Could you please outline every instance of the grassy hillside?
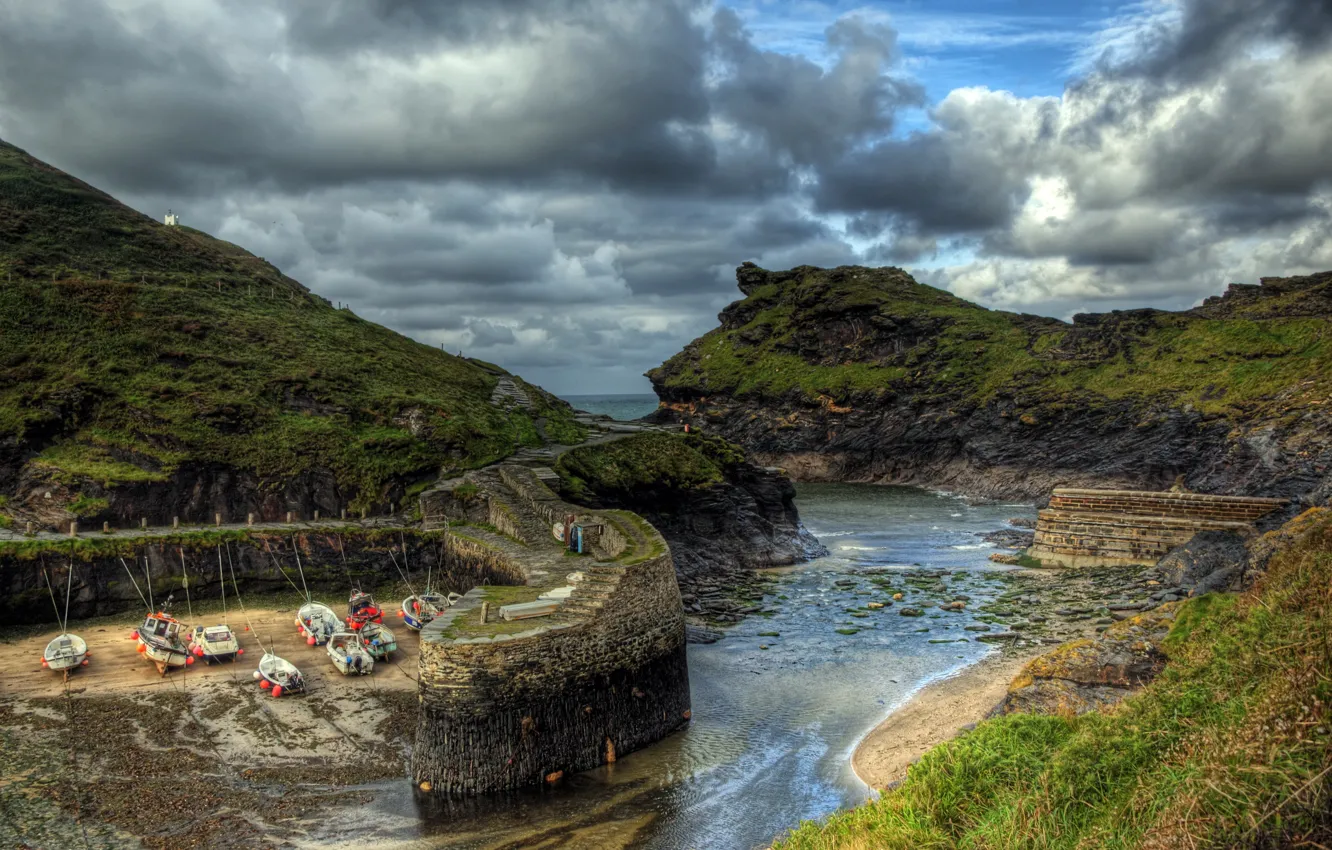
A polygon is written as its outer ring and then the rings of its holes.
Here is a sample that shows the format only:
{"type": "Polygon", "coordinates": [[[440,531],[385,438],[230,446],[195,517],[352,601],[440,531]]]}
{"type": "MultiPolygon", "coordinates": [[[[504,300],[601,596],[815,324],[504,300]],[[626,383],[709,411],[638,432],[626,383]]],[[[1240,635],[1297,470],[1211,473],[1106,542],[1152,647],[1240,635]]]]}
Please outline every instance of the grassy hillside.
{"type": "Polygon", "coordinates": [[[726,466],[744,461],[744,455],[737,447],[720,438],[696,434],[673,434],[648,432],[609,442],[582,447],[561,455],[555,466],[569,497],[575,500],[606,498],[616,501],[634,498],[636,493],[648,488],[664,491],[685,491],[703,489],[723,481],[726,466]]]}
{"type": "Polygon", "coordinates": [[[510,414],[487,403],[501,369],[444,353],[334,307],[245,250],[186,227],[166,227],[13,147],[0,142],[0,494],[13,495],[20,474],[42,475],[73,484],[88,480],[104,487],[164,481],[186,464],[222,464],[277,482],[312,469],[329,470],[359,504],[373,503],[384,486],[435,474],[442,466],[471,467],[499,458],[517,446],[543,443],[537,422],[552,440],[572,440],[581,433],[568,406],[529,386],[533,409],[510,414]]]}
{"type": "Polygon", "coordinates": [[[1074,717],[1011,715],[982,723],[973,731],[926,754],[898,788],[857,809],[834,816],[825,824],[805,824],[777,844],[779,850],[861,850],[865,848],[1086,848],[1245,848],[1326,847],[1332,838],[1332,515],[1324,507],[1297,518],[1283,534],[1295,538],[1271,560],[1266,575],[1244,596],[1210,595],[1187,602],[1166,641],[1169,664],[1157,680],[1113,710],[1074,717]]]}
{"type": "Polygon", "coordinates": [[[1034,402],[1074,399],[1158,399],[1223,414],[1254,413],[1282,395],[1283,410],[1292,391],[1323,399],[1332,388],[1332,274],[1306,279],[1309,285],[1259,297],[1258,287],[1239,287],[1206,308],[1180,313],[1144,310],[1090,316],[1071,324],[1045,318],[989,310],[915,281],[901,269],[799,267],[788,272],[767,272],[750,266],[740,270],[750,278],[747,297],[724,310],[721,325],[648,374],[668,402],[727,396],[755,403],[778,400],[841,405],[903,394],[981,404],[1001,395],[1023,397],[1034,402]]]}

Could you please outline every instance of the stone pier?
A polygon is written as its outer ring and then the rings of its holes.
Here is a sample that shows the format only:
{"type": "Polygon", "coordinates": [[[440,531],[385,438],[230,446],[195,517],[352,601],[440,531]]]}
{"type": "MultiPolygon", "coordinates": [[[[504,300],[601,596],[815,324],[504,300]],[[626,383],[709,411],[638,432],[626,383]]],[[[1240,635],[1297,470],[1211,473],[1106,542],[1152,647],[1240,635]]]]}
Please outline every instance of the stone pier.
{"type": "Polygon", "coordinates": [[[411,769],[418,791],[433,798],[467,796],[557,781],[563,776],[611,762],[688,724],[690,712],[683,611],[669,547],[651,525],[627,511],[592,511],[560,500],[529,468],[506,466],[476,472],[422,494],[422,514],[429,526],[448,521],[451,536],[503,558],[519,581],[510,586],[478,586],[422,631],[417,735],[411,769]],[[554,615],[510,622],[498,618],[500,605],[530,601],[559,586],[573,589],[554,615]],[[574,555],[553,536],[553,526],[572,518],[583,526],[586,555],[574,555]],[[490,610],[488,622],[482,622],[482,606],[490,610]]]}
{"type": "Polygon", "coordinates": [[[1187,542],[1203,530],[1232,530],[1242,533],[1252,532],[1256,521],[1288,504],[1282,499],[1188,493],[1055,488],[1049,506],[1039,512],[1034,544],[1027,554],[1050,566],[1076,566],[1153,564],[1174,547],[1187,542]]]}

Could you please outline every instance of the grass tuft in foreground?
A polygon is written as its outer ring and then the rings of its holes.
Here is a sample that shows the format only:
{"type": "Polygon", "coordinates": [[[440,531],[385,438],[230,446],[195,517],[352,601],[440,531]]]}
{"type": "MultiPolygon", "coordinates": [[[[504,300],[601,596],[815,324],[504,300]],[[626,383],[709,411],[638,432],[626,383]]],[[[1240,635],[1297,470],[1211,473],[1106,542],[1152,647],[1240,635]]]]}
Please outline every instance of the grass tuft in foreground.
{"type": "Polygon", "coordinates": [[[1302,521],[1312,528],[1275,556],[1256,588],[1240,596],[1209,595],[1189,602],[1180,613],[1165,646],[1171,662],[1157,680],[1113,710],[1076,717],[1013,715],[981,723],[975,730],[926,754],[898,788],[859,808],[835,815],[824,824],[806,823],[777,843],[778,850],[860,850],[864,848],[1192,848],[1332,847],[1332,525],[1327,515],[1302,521]]]}

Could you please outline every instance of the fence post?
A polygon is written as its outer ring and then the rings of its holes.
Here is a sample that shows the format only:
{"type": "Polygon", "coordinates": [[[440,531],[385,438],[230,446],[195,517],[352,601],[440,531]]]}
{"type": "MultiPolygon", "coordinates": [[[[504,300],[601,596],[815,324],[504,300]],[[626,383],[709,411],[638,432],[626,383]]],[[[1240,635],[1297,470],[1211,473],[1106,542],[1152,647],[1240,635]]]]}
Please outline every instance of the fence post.
{"type": "Polygon", "coordinates": [[[179,528],[179,517],[173,517],[173,522],[172,526],[174,530],[179,528]]]}
{"type": "Polygon", "coordinates": [[[251,528],[254,524],[254,515],[252,512],[247,514],[247,526],[251,528]]]}
{"type": "Polygon", "coordinates": [[[69,536],[72,538],[77,536],[77,529],[78,525],[76,521],[71,521],[69,529],[69,536]]]}
{"type": "Polygon", "coordinates": [[[290,525],[293,521],[293,512],[288,511],[286,515],[286,523],[290,525]]]}
{"type": "Polygon", "coordinates": [[[147,528],[147,522],[146,517],[141,517],[140,525],[141,529],[146,530],[147,528]]]}
{"type": "Polygon", "coordinates": [[[215,513],[215,525],[219,527],[222,523],[222,518],[220,513],[215,513]]]}

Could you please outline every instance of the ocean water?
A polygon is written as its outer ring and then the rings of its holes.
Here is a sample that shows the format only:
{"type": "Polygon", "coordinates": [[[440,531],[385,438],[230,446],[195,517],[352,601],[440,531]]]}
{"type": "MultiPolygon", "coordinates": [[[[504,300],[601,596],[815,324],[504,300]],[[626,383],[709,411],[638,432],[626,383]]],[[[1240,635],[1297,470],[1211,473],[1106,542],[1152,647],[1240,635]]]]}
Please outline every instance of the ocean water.
{"type": "Polygon", "coordinates": [[[655,394],[612,394],[610,395],[567,395],[561,397],[574,407],[591,413],[608,415],[617,420],[624,421],[636,419],[652,413],[658,406],[658,400],[655,394]]]}
{"type": "Polygon", "coordinates": [[[920,688],[995,651],[962,628],[974,621],[971,611],[1003,590],[997,574],[1005,569],[986,560],[993,550],[979,535],[1005,526],[1009,516],[1034,516],[1034,507],[1016,504],[973,505],[955,497],[913,488],[814,484],[797,486],[797,503],[806,524],[830,549],[830,556],[775,572],[779,584],[763,603],[772,614],[747,618],[716,644],[688,646],[693,718],[690,728],[604,768],[569,777],[553,789],[471,802],[445,814],[417,811],[406,780],[374,787],[376,802],[320,825],[311,838],[349,846],[373,839],[379,848],[625,848],[727,850],[761,847],[803,819],[816,819],[866,800],[872,792],[851,771],[850,758],[857,741],[920,688]],[[947,588],[973,597],[966,613],[944,613],[931,606],[923,617],[901,617],[894,607],[866,612],[864,602],[885,597],[884,582],[907,589],[904,572],[921,568],[953,570],[947,588]]]}

